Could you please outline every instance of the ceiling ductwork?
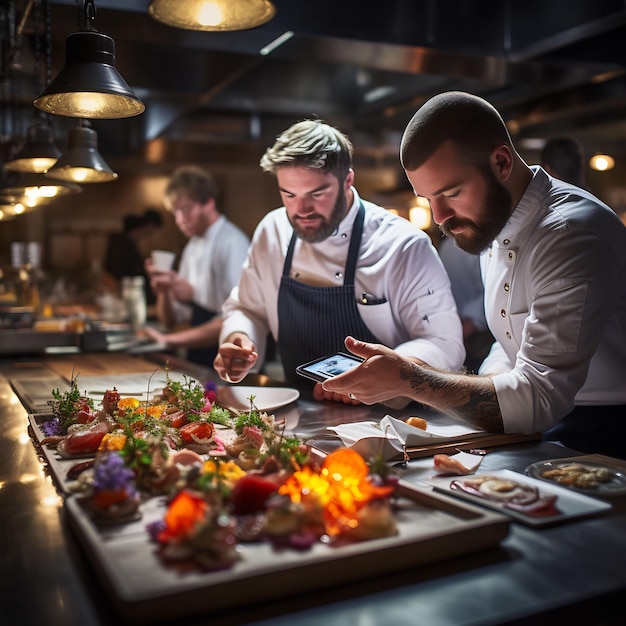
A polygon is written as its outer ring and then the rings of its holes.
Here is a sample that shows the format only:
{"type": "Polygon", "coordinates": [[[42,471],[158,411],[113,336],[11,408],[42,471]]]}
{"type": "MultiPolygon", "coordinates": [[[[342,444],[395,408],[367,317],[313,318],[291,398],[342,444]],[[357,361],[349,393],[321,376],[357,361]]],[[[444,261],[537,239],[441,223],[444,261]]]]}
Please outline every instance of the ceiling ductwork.
{"type": "MultiPolygon", "coordinates": [[[[97,27],[115,40],[117,68],[147,108],[143,114],[128,120],[93,120],[101,152],[111,159],[142,156],[152,141],[164,142],[173,155],[186,146],[229,146],[224,155],[245,155],[251,145],[267,146],[282,129],[297,120],[315,115],[339,126],[354,138],[358,154],[367,159],[397,159],[397,141],[408,120],[421,103],[437,92],[456,89],[471,91],[491,101],[501,112],[518,138],[538,138],[567,133],[581,138],[590,152],[600,145],[607,151],[609,139],[618,145],[626,122],[626,47],[626,7],[622,1],[598,0],[389,0],[383,5],[372,0],[275,0],[276,15],[259,28],[232,32],[197,32],[165,26],[149,16],[146,0],[97,0],[97,27]],[[295,33],[268,55],[258,52],[288,31],[295,33]]],[[[32,118],[32,80],[27,76],[33,54],[26,23],[23,36],[22,68],[8,72],[3,59],[3,106],[12,97],[26,120],[32,118]]],[[[66,36],[77,30],[77,2],[51,1],[53,76],[63,67],[66,36]]],[[[66,136],[72,120],[53,119],[59,139],[66,136]]],[[[14,1],[18,19],[30,2],[14,1]]]]}

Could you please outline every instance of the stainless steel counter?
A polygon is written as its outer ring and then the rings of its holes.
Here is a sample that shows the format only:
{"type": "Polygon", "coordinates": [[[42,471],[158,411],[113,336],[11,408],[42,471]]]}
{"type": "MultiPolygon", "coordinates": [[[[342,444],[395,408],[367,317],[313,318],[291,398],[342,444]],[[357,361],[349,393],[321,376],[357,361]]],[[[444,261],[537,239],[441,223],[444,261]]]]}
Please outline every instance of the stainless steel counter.
{"type": "MultiPolygon", "coordinates": [[[[246,592],[242,588],[242,606],[236,613],[204,615],[184,623],[200,625],[245,624],[281,626],[303,625],[429,625],[550,624],[566,622],[596,626],[622,624],[621,606],[626,590],[626,498],[615,498],[610,514],[538,530],[512,523],[510,533],[499,548],[375,580],[306,596],[289,598],[269,606],[245,607],[246,592]]],[[[107,593],[64,520],[62,501],[36,452],[28,432],[27,414],[7,381],[16,375],[42,376],[46,373],[42,362],[0,362],[0,542],[2,573],[0,604],[3,624],[96,626],[121,623],[112,609],[107,593]]],[[[522,471],[528,464],[543,459],[570,456],[575,452],[541,441],[495,449],[484,458],[482,470],[507,468],[522,471]]],[[[297,404],[283,410],[287,418],[298,422],[297,430],[315,434],[331,422],[363,420],[364,409],[343,406],[324,411],[304,395],[297,404]]],[[[212,373],[191,368],[190,374],[208,376],[212,373]]],[[[259,376],[256,382],[272,384],[259,376]]]]}

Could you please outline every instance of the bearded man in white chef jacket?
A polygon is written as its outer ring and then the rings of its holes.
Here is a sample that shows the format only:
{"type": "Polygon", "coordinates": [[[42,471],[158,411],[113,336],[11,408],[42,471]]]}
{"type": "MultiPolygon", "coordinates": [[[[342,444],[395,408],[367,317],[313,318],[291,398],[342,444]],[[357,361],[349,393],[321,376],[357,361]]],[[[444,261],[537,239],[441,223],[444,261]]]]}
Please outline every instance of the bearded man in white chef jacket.
{"type": "MultiPolygon", "coordinates": [[[[306,382],[294,372],[299,364],[343,350],[347,334],[390,346],[412,362],[453,369],[460,368],[465,357],[461,328],[448,276],[429,237],[411,223],[374,204],[361,199],[353,184],[352,144],[340,130],[318,120],[304,120],[287,129],[265,153],[261,161],[262,170],[275,175],[284,205],[265,216],[257,227],[239,283],[224,305],[220,347],[213,366],[223,379],[238,383],[262,359],[268,332],[274,337],[286,378],[297,386],[306,382]]],[[[316,399],[357,402],[342,394],[325,393],[318,383],[313,391],[316,399]]]]}
{"type": "Polygon", "coordinates": [[[365,402],[372,403],[403,394],[493,433],[543,433],[544,440],[557,441],[577,450],[626,458],[626,228],[612,209],[585,190],[551,176],[539,166],[528,166],[515,150],[504,121],[494,107],[481,98],[461,92],[448,92],[431,98],[417,112],[405,130],[401,146],[401,162],[416,194],[428,198],[434,218],[443,232],[468,252],[481,255],[487,322],[496,341],[475,377],[425,368],[386,348],[348,339],[347,348],[367,361],[355,369],[323,384],[328,391],[352,393],[365,402]]]}

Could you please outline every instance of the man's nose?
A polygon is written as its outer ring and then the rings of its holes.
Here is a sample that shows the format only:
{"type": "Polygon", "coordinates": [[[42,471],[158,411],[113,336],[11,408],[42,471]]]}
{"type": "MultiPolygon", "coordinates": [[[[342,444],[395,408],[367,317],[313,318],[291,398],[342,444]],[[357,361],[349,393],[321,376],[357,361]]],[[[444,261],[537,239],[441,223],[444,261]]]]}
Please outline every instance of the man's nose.
{"type": "Polygon", "coordinates": [[[430,200],[430,207],[433,215],[433,219],[435,223],[439,225],[446,221],[446,220],[454,215],[454,213],[448,204],[446,199],[443,197],[430,200]]]}
{"type": "Polygon", "coordinates": [[[303,197],[296,200],[297,204],[296,205],[298,215],[306,215],[313,212],[314,208],[313,203],[308,197],[303,197]]]}

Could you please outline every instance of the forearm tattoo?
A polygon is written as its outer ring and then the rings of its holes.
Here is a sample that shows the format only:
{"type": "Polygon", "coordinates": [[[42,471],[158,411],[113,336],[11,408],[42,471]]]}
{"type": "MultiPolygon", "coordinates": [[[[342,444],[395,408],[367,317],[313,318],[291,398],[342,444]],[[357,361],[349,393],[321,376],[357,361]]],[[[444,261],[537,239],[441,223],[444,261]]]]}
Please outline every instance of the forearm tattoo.
{"type": "Polygon", "coordinates": [[[504,429],[499,405],[495,391],[488,378],[464,374],[463,375],[447,372],[441,372],[434,369],[407,362],[401,369],[400,374],[401,380],[408,383],[411,389],[411,397],[437,410],[462,420],[489,432],[503,433],[504,429]]]}

